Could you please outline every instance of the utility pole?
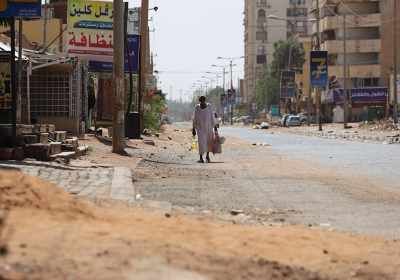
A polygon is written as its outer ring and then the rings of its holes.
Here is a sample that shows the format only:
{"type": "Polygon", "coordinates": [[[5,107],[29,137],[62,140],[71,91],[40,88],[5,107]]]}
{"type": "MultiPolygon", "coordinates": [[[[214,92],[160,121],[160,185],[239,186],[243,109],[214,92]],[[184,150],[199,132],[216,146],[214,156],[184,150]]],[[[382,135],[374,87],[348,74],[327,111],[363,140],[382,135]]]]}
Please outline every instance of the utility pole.
{"type": "MultiPolygon", "coordinates": [[[[322,131],[322,125],[321,106],[321,99],[320,88],[318,87],[316,87],[317,93],[316,91],[317,103],[317,114],[319,127],[319,131],[322,131]]],[[[319,26],[320,17],[319,10],[319,1],[316,1],[317,9],[316,8],[317,20],[317,50],[320,50],[320,36],[319,31],[320,33],[319,26]]]]}
{"type": "Polygon", "coordinates": [[[396,36],[396,13],[396,1],[398,0],[394,0],[394,8],[393,33],[393,83],[394,103],[393,112],[394,124],[398,124],[398,118],[397,109],[398,105],[397,94],[397,54],[396,47],[397,49],[396,36]]]}
{"type": "Polygon", "coordinates": [[[19,18],[19,41],[18,60],[18,83],[17,102],[17,119],[16,121],[19,125],[21,122],[21,98],[22,92],[21,92],[22,72],[22,24],[23,18],[19,18]]]}
{"type": "MultiPolygon", "coordinates": [[[[141,5],[140,31],[141,43],[142,41],[141,47],[140,60],[142,64],[141,71],[140,70],[141,87],[138,93],[142,97],[140,107],[143,108],[144,93],[146,89],[146,70],[147,48],[147,43],[148,21],[148,8],[149,4],[148,0],[142,0],[141,5]]],[[[143,131],[143,122],[144,110],[141,110],[140,115],[140,131],[143,131]]]]}
{"type": "Polygon", "coordinates": [[[46,33],[47,17],[47,0],[45,0],[45,4],[44,19],[44,28],[43,43],[43,53],[46,48],[46,33]]]}
{"type": "Polygon", "coordinates": [[[343,15],[343,34],[344,38],[343,45],[343,75],[344,80],[343,99],[343,105],[344,123],[344,128],[347,128],[347,85],[346,72],[347,72],[346,65],[346,24],[345,15],[343,15]]]}
{"type": "Polygon", "coordinates": [[[267,67],[265,63],[265,119],[267,119],[267,107],[268,109],[267,100],[267,67]]]}
{"type": "Polygon", "coordinates": [[[124,152],[125,127],[124,123],[125,111],[125,98],[124,75],[124,13],[123,0],[114,0],[114,17],[113,30],[114,35],[113,70],[114,77],[113,82],[114,96],[113,129],[113,140],[112,153],[124,152]]]}

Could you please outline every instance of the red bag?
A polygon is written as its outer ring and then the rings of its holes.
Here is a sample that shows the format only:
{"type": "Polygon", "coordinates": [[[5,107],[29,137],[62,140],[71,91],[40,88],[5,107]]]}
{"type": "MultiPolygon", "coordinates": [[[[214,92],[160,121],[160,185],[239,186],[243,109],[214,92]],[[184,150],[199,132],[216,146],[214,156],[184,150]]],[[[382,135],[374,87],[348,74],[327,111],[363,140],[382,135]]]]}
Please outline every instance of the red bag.
{"type": "Polygon", "coordinates": [[[222,153],[222,148],[218,141],[218,133],[215,133],[215,137],[213,141],[212,149],[212,153],[214,154],[218,154],[222,153]]]}

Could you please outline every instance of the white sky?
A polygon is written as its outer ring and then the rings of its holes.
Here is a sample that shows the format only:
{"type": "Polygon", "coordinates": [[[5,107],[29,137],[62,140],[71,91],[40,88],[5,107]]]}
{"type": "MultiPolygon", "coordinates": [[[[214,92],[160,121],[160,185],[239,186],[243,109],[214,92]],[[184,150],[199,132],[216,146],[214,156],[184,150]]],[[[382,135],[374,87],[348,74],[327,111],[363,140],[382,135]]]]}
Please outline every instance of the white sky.
{"type": "MultiPolygon", "coordinates": [[[[155,65],[154,70],[158,70],[162,91],[168,93],[167,99],[171,99],[170,88],[172,86],[172,99],[178,99],[182,88],[182,98],[188,99],[189,95],[184,96],[188,91],[192,94],[194,90],[190,89],[197,80],[211,81],[200,77],[205,76],[215,78],[215,74],[206,74],[207,71],[213,72],[218,71],[223,72],[221,67],[212,67],[213,64],[225,66],[230,64],[228,60],[217,59],[217,57],[240,57],[244,55],[244,33],[243,20],[244,0],[202,0],[198,1],[186,0],[149,0],[149,8],[156,6],[160,9],[156,12],[149,10],[149,20],[152,16],[154,20],[149,22],[150,31],[154,28],[156,32],[150,32],[150,42],[151,50],[155,56],[154,61],[155,65]]],[[[233,62],[238,65],[233,68],[233,83],[236,88],[238,77],[243,78],[244,72],[244,59],[238,59],[233,62]]],[[[129,7],[141,7],[141,0],[129,0],[129,7]]],[[[230,74],[225,74],[225,84],[229,82],[230,74]]],[[[222,78],[218,78],[218,85],[222,87],[222,78]]],[[[215,88],[215,80],[212,87],[215,88]]]]}

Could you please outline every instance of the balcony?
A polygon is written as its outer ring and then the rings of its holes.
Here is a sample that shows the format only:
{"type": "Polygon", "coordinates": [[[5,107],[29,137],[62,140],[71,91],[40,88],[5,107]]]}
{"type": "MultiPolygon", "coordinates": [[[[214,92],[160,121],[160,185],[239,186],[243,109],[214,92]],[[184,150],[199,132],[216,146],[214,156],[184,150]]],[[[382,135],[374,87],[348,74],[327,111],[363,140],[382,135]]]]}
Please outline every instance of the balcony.
{"type": "Polygon", "coordinates": [[[266,31],[267,27],[263,25],[259,26],[257,26],[257,31],[266,31]]]}
{"type": "Polygon", "coordinates": [[[292,0],[289,2],[290,6],[294,7],[305,6],[305,0],[292,0]]]}
{"type": "Polygon", "coordinates": [[[257,1],[257,6],[260,7],[267,6],[267,2],[265,1],[257,1]]]}
{"type": "MultiPolygon", "coordinates": [[[[356,40],[346,41],[346,52],[349,53],[364,53],[375,52],[379,53],[382,51],[381,46],[381,40],[379,39],[376,39],[372,40],[356,40]]],[[[329,54],[334,54],[343,53],[343,41],[331,40],[327,40],[322,43],[321,48],[323,50],[327,50],[329,54]]]]}
{"type": "MultiPolygon", "coordinates": [[[[359,15],[360,17],[354,15],[346,16],[346,28],[357,28],[361,25],[373,27],[380,26],[381,17],[381,13],[375,13],[373,14],[363,14],[359,15]],[[357,23],[359,25],[354,25],[349,22],[357,23]]],[[[341,18],[334,16],[335,17],[328,16],[320,20],[320,32],[331,30],[343,29],[343,21],[341,18]]],[[[317,32],[316,24],[313,24],[313,33],[317,32]]]]}
{"type": "MultiPolygon", "coordinates": [[[[350,72],[348,76],[347,74],[347,78],[363,78],[372,74],[373,77],[380,77],[380,64],[369,64],[367,65],[353,65],[349,66],[349,70],[350,72]]],[[[328,72],[329,71],[330,76],[334,75],[341,79],[343,78],[343,66],[341,65],[339,66],[329,66],[328,72]]]]}

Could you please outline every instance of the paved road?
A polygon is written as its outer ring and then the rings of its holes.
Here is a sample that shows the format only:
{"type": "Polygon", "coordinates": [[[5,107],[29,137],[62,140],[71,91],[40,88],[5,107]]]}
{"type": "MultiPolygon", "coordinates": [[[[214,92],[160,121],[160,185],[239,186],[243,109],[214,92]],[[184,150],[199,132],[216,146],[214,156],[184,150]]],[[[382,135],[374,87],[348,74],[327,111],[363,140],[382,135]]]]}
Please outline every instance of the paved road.
{"type": "Polygon", "coordinates": [[[333,167],[343,168],[363,173],[369,175],[373,175],[387,179],[393,179],[400,180],[400,168],[399,164],[400,154],[400,145],[396,144],[390,145],[377,145],[347,141],[343,141],[328,139],[322,139],[314,137],[288,135],[276,133],[272,134],[267,130],[262,130],[222,127],[219,131],[223,134],[244,139],[248,141],[257,143],[264,142],[270,144],[272,148],[285,154],[300,159],[310,160],[333,167]]]}
{"type": "MultiPolygon", "coordinates": [[[[257,218],[259,210],[272,209],[282,211],[286,213],[269,215],[266,219],[267,223],[273,223],[283,218],[286,224],[309,225],[331,224],[330,228],[348,232],[392,238],[400,238],[400,175],[394,163],[400,158],[400,145],[375,145],[299,136],[272,134],[269,131],[221,127],[220,133],[257,143],[264,142],[272,145],[267,147],[251,146],[252,149],[225,149],[221,156],[212,156],[212,164],[196,164],[198,155],[194,153],[170,152],[158,154],[154,156],[143,154],[144,158],[150,157],[145,164],[166,175],[165,179],[141,179],[135,185],[135,189],[144,199],[169,201],[174,205],[193,208],[197,210],[210,210],[214,213],[226,212],[230,209],[241,209],[257,218]]],[[[225,146],[236,147],[230,143],[225,146]]],[[[243,142],[241,145],[250,145],[243,142]]]]}

